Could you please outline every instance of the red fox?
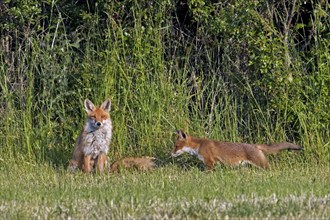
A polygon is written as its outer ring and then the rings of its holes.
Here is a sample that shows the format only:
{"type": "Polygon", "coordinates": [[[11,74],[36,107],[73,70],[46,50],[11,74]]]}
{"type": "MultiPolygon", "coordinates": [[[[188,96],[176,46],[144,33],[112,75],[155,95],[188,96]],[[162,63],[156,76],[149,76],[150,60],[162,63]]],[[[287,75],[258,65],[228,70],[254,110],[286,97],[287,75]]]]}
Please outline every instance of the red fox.
{"type": "Polygon", "coordinates": [[[143,157],[126,157],[119,160],[113,163],[110,167],[110,173],[117,173],[123,168],[134,168],[138,170],[145,171],[151,170],[152,169],[156,167],[156,165],[154,161],[152,161],[156,158],[145,156],[141,156],[143,157]]]}
{"type": "Polygon", "coordinates": [[[77,139],[75,145],[72,158],[69,165],[69,170],[72,171],[76,170],[77,168],[82,170],[87,173],[92,171],[95,167],[98,172],[103,173],[106,167],[108,162],[107,155],[109,149],[109,145],[112,137],[112,122],[110,118],[109,113],[111,103],[109,99],[105,100],[100,107],[95,107],[93,103],[89,100],[85,98],[84,105],[85,109],[87,113],[87,120],[83,129],[81,133],[77,139]]]}
{"type": "Polygon", "coordinates": [[[198,158],[203,161],[207,169],[208,170],[212,170],[216,162],[219,161],[224,164],[233,166],[246,163],[253,164],[259,167],[266,169],[270,166],[269,165],[264,153],[270,154],[278,152],[285,149],[294,150],[302,150],[303,148],[294,144],[286,142],[271,145],[261,144],[232,143],[228,142],[222,142],[206,139],[193,137],[188,135],[182,131],[177,131],[178,136],[175,144],[171,153],[174,158],[180,155],[185,152],[189,153],[193,155],[197,155],[198,158]]]}

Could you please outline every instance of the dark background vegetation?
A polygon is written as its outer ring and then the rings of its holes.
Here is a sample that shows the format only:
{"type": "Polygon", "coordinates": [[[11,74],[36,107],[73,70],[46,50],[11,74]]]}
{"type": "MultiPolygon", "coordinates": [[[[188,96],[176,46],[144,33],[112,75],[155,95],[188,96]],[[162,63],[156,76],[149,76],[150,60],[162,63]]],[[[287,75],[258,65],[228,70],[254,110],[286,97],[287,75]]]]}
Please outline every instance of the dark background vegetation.
{"type": "Polygon", "coordinates": [[[266,142],[291,141],[305,146],[304,160],[330,162],[329,142],[330,118],[329,110],[330,66],[329,2],[325,1],[282,0],[278,1],[237,0],[219,1],[200,0],[158,1],[98,1],[2,0],[0,4],[0,144],[1,160],[13,159],[34,162],[48,162],[55,165],[65,166],[71,155],[75,139],[82,128],[85,116],[82,103],[85,97],[99,104],[109,96],[112,101],[111,114],[114,126],[114,135],[110,154],[112,158],[128,155],[148,154],[166,158],[171,148],[173,131],[177,129],[184,129],[191,134],[227,141],[266,142]]]}

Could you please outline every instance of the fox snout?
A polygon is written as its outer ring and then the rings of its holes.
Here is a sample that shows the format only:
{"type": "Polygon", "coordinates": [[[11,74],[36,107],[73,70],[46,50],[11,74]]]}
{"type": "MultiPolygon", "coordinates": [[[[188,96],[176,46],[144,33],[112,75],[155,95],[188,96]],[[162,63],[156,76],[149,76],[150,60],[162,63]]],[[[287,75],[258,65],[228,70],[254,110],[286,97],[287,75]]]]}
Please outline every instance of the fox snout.
{"type": "Polygon", "coordinates": [[[95,118],[88,118],[87,125],[91,130],[97,130],[103,127],[107,122],[107,120],[105,120],[99,119],[99,120],[95,118]]]}
{"type": "Polygon", "coordinates": [[[94,128],[98,128],[102,127],[104,123],[102,121],[92,120],[92,123],[90,124],[92,124],[94,128]]]}
{"type": "Polygon", "coordinates": [[[178,151],[174,150],[171,152],[171,156],[173,157],[177,157],[181,155],[183,153],[185,153],[181,150],[176,150],[178,151]]]}
{"type": "Polygon", "coordinates": [[[171,155],[172,157],[176,157],[180,155],[181,154],[173,153],[172,151],[171,155]]]}

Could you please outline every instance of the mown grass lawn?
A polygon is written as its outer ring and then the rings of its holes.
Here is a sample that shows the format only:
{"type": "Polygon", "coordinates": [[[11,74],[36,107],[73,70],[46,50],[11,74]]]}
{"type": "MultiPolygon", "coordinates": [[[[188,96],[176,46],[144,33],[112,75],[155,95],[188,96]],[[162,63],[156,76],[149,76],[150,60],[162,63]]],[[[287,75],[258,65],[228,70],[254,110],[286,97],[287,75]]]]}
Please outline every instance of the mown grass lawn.
{"type": "Polygon", "coordinates": [[[71,174],[63,169],[59,169],[46,165],[16,164],[2,163],[0,167],[0,219],[58,219],[62,218],[85,219],[201,219],[238,218],[330,218],[330,169],[328,165],[323,165],[299,163],[274,166],[267,171],[251,167],[229,168],[218,166],[214,172],[208,173],[194,167],[183,169],[175,164],[166,165],[148,173],[132,172],[124,172],[119,175],[88,175],[81,173],[71,174]]]}

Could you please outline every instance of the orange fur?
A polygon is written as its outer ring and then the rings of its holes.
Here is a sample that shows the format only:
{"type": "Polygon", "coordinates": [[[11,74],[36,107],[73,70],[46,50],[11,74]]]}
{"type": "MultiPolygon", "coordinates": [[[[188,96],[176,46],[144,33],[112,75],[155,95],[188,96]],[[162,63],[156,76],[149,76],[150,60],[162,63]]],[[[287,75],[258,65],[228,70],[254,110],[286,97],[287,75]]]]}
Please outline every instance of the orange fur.
{"type": "Polygon", "coordinates": [[[69,170],[73,171],[77,169],[80,169],[87,173],[91,172],[95,167],[98,172],[103,173],[107,165],[108,160],[107,155],[112,136],[112,124],[109,113],[111,103],[109,99],[103,102],[103,104],[99,107],[95,107],[93,103],[89,100],[87,98],[84,102],[85,109],[87,113],[87,120],[83,130],[77,139],[73,153],[73,155],[69,165],[69,170]]]}
{"type": "Polygon", "coordinates": [[[226,165],[235,166],[244,163],[249,163],[265,169],[269,167],[268,161],[264,153],[276,153],[280,151],[285,149],[294,150],[300,150],[304,148],[290,143],[285,142],[277,144],[268,145],[264,144],[253,144],[239,143],[221,142],[202,138],[198,138],[190,136],[186,134],[182,131],[177,131],[178,136],[172,151],[172,156],[176,157],[180,155],[185,152],[195,155],[201,160],[203,161],[207,169],[211,170],[218,161],[226,165]]]}
{"type": "Polygon", "coordinates": [[[143,171],[147,171],[152,169],[156,167],[156,165],[154,161],[152,161],[156,158],[145,156],[141,156],[143,157],[126,157],[119,160],[113,163],[110,167],[110,172],[113,173],[117,173],[121,170],[119,169],[125,169],[132,168],[143,171]]]}

